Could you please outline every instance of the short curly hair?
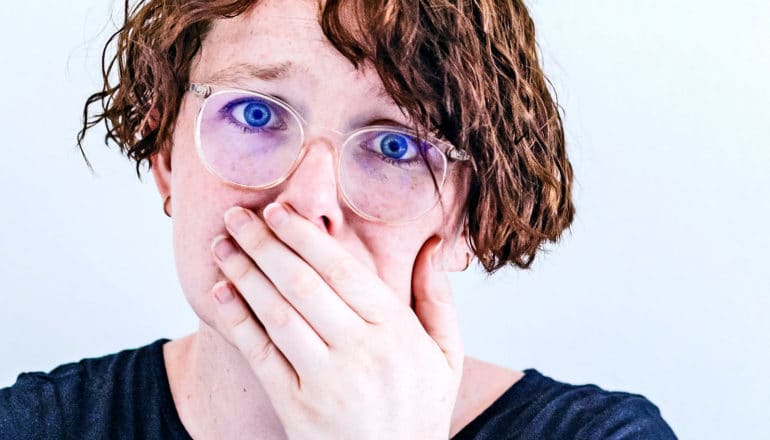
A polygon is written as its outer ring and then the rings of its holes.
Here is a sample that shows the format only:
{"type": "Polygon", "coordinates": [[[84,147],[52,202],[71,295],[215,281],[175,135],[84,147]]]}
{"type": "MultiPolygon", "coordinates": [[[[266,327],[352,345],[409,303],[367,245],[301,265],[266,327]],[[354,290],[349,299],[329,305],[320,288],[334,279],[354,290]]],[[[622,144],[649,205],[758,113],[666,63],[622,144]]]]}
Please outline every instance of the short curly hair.
{"type": "MultiPolygon", "coordinates": [[[[489,274],[509,263],[524,269],[529,268],[545,241],[557,241],[573,221],[575,210],[571,195],[573,172],[566,151],[560,108],[539,63],[533,22],[522,0],[410,0],[354,1],[328,0],[319,5],[319,22],[329,42],[357,68],[365,63],[374,67],[391,97],[418,123],[470,154],[472,167],[468,197],[464,207],[468,243],[489,274]]],[[[170,148],[174,125],[188,81],[191,63],[215,19],[239,16],[260,0],[140,0],[132,6],[125,0],[125,23],[109,39],[102,54],[103,89],[87,98],[83,112],[83,126],[77,137],[81,153],[86,132],[102,122],[106,127],[105,143],[114,142],[136,165],[137,175],[141,178],[140,165],[162,149],[170,148]],[[157,126],[150,127],[151,110],[157,110],[157,126]]]]}

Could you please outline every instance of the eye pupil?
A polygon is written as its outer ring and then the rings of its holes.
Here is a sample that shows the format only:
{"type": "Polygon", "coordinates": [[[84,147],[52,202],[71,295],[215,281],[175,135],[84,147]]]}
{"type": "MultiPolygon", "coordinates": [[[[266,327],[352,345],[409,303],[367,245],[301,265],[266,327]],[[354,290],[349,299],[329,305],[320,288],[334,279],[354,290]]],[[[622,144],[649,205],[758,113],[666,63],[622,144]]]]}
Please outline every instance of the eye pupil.
{"type": "Polygon", "coordinates": [[[248,103],[244,108],[244,119],[247,124],[254,127],[260,127],[265,125],[269,122],[271,115],[270,109],[265,104],[257,102],[248,103]]]}
{"type": "Polygon", "coordinates": [[[401,158],[407,151],[408,147],[408,143],[404,136],[396,134],[388,134],[382,138],[380,148],[385,155],[392,158],[401,158]]]}

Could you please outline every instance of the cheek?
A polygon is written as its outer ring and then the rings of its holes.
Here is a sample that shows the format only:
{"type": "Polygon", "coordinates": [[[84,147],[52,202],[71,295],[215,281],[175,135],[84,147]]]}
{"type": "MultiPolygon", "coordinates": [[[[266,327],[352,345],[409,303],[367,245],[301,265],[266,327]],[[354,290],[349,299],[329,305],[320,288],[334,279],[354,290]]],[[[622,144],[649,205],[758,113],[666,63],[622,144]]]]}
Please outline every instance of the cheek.
{"type": "Polygon", "coordinates": [[[406,242],[402,242],[404,247],[387,249],[381,258],[379,258],[382,262],[378,268],[378,274],[398,298],[402,303],[408,304],[411,299],[411,277],[413,264],[417,251],[407,247],[406,242]]]}
{"type": "MultiPolygon", "coordinates": [[[[378,226],[373,228],[368,234],[363,235],[365,244],[372,252],[374,261],[378,275],[400,300],[405,304],[410,304],[412,292],[412,273],[416,258],[427,240],[436,232],[413,225],[411,227],[385,230],[378,226]]],[[[421,226],[427,226],[424,222],[421,226]]]]}
{"type": "Polygon", "coordinates": [[[173,245],[176,269],[181,287],[188,301],[197,315],[206,322],[210,322],[214,306],[210,292],[211,287],[218,281],[225,279],[211,255],[210,245],[216,235],[227,234],[223,218],[224,213],[230,206],[245,205],[252,207],[263,206],[267,201],[261,204],[259,200],[254,200],[254,193],[247,193],[224,184],[218,178],[207,171],[197,156],[191,131],[183,124],[176,129],[179,134],[174,136],[174,149],[172,155],[172,200],[173,245]]]}
{"type": "Polygon", "coordinates": [[[444,209],[438,204],[417,221],[396,227],[387,227],[379,224],[362,221],[356,221],[350,223],[368,253],[372,267],[376,269],[378,275],[401,301],[405,304],[411,303],[413,270],[417,258],[428,258],[423,254],[423,248],[429,239],[437,235],[449,242],[455,237],[460,205],[457,199],[457,184],[446,185],[444,209]]]}

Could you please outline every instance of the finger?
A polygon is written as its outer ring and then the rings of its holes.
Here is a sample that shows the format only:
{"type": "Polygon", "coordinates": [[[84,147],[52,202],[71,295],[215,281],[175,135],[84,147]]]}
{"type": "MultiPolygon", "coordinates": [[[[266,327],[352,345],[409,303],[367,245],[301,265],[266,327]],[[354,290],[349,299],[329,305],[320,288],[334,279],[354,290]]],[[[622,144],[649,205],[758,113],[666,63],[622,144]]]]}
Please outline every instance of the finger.
{"type": "Polygon", "coordinates": [[[275,393],[288,386],[299,387],[297,374],[283,354],[277,348],[270,339],[264,328],[257,322],[243,298],[234,289],[227,281],[220,281],[214,285],[212,289],[217,305],[217,331],[243,354],[252,369],[270,395],[271,390],[275,393]]]}
{"type": "Polygon", "coordinates": [[[237,207],[227,211],[226,218],[232,220],[232,216],[245,214],[250,218],[236,231],[234,236],[243,249],[275,287],[326,343],[332,346],[344,344],[351,332],[355,332],[364,324],[360,317],[334,292],[312,267],[276,237],[265,224],[250,211],[237,207]]]}
{"type": "Polygon", "coordinates": [[[412,286],[414,302],[414,311],[426,331],[437,344],[445,354],[450,366],[453,370],[458,371],[462,368],[464,352],[459,326],[456,309],[446,271],[434,264],[442,242],[438,237],[434,237],[426,243],[418,254],[413,272],[412,286]]]}
{"type": "Polygon", "coordinates": [[[403,307],[379,277],[346,250],[331,236],[322,232],[319,228],[286,206],[278,203],[271,203],[264,210],[265,219],[275,235],[309,264],[354,312],[369,323],[379,324],[389,320],[403,307]]]}
{"type": "Polygon", "coordinates": [[[280,294],[275,289],[270,282],[244,253],[237,249],[230,239],[219,235],[211,245],[216,260],[225,276],[236,286],[256,316],[261,322],[270,338],[291,364],[300,376],[316,369],[318,365],[326,359],[328,348],[318,335],[280,294]]]}

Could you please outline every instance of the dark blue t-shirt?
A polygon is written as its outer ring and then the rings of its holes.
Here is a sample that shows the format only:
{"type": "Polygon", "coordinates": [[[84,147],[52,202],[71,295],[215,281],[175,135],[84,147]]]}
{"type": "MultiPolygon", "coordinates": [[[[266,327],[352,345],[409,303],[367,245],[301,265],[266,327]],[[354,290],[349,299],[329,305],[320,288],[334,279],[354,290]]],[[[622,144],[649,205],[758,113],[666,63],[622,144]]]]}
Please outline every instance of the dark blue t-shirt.
{"type": "MultiPolygon", "coordinates": [[[[164,364],[162,346],[168,339],[162,339],[140,348],[60,366],[48,373],[37,372],[20,374],[15,385],[0,390],[0,439],[157,439],[190,440],[189,436],[179,418],[172,398],[164,364]]],[[[677,438],[662,418],[657,407],[640,395],[605,391],[594,385],[571,385],[555,381],[532,369],[526,369],[524,377],[514,384],[488,408],[455,436],[453,440],[554,439],[668,440],[677,438]]]]}

